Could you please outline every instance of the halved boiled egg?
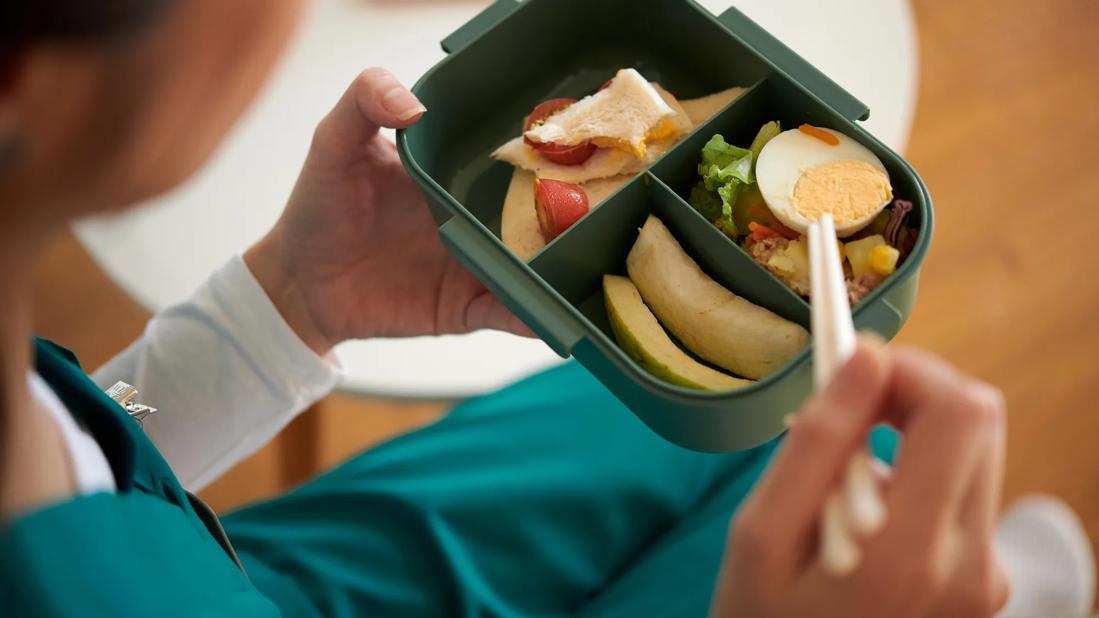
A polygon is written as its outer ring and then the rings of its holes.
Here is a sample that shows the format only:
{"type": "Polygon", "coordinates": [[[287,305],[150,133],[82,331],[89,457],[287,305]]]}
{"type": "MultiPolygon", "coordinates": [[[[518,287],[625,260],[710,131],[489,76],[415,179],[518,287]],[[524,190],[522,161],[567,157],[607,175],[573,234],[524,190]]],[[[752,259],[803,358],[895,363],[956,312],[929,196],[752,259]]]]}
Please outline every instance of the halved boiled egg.
{"type": "Polygon", "coordinates": [[[868,149],[851,138],[830,129],[803,125],[798,129],[785,131],[769,141],[760,153],[756,166],[756,180],[764,200],[771,211],[785,226],[806,234],[809,224],[827,212],[833,216],[838,237],[849,236],[868,226],[892,199],[892,190],[888,174],[880,160],[868,149]]]}

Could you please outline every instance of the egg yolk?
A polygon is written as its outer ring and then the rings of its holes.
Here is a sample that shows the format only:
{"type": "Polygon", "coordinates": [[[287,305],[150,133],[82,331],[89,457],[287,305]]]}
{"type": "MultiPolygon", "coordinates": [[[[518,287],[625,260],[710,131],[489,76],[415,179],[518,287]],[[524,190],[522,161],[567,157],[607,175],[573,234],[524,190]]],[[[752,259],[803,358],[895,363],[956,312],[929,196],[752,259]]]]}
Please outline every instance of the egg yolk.
{"type": "Polygon", "coordinates": [[[658,126],[648,131],[645,140],[647,142],[652,142],[667,138],[676,134],[679,130],[676,124],[669,119],[664,119],[658,126]]]}
{"type": "Polygon", "coordinates": [[[804,172],[796,183],[792,203],[795,210],[809,221],[816,221],[825,213],[831,214],[837,225],[857,222],[877,213],[892,199],[891,185],[887,174],[869,163],[860,160],[846,159],[820,164],[804,172]]]}
{"type": "Polygon", "coordinates": [[[640,144],[636,145],[621,139],[597,137],[591,139],[592,143],[601,148],[615,148],[628,153],[638,158],[644,158],[647,151],[648,144],[674,136],[679,133],[679,128],[669,119],[664,119],[655,127],[649,130],[640,144]]]}

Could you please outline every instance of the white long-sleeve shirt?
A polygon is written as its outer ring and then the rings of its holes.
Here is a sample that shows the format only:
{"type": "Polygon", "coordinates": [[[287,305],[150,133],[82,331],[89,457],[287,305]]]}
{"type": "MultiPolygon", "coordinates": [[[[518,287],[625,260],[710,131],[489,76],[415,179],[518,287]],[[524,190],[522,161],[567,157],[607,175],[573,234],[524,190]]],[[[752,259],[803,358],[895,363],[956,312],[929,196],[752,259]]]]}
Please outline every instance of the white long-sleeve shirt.
{"type": "MultiPolygon", "coordinates": [[[[307,347],[282,318],[239,255],[215,272],[187,301],[163,310],[150,320],[142,337],[92,375],[104,390],[121,379],[139,389],[138,402],[157,408],[159,412],[144,419],[143,427],[188,490],[198,491],[269,441],[299,413],[333,389],[340,371],[334,359],[319,357],[307,347]]],[[[58,422],[79,490],[83,493],[114,489],[114,482],[101,449],[43,385],[37,375],[31,375],[31,391],[37,403],[58,422]]]]}

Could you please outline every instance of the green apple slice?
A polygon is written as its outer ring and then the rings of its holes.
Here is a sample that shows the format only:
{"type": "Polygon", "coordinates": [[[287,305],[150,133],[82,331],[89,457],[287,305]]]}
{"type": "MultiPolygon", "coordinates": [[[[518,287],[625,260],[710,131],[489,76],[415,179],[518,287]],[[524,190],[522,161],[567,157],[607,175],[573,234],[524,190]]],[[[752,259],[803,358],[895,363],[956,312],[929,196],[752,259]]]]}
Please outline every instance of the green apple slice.
{"type": "Polygon", "coordinates": [[[604,296],[610,322],[617,342],[624,351],[647,371],[657,377],[676,385],[703,390],[729,390],[749,385],[751,381],[733,377],[699,363],[684,352],[672,341],[643,301],[636,287],[628,278],[606,274],[603,279],[604,296]]]}

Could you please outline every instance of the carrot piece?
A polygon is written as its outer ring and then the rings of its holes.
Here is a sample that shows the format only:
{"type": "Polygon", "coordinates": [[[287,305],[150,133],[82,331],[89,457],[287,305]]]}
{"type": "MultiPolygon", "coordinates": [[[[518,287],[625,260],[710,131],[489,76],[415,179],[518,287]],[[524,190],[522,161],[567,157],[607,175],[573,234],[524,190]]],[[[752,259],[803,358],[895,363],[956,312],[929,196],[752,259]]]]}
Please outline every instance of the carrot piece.
{"type": "Polygon", "coordinates": [[[787,227],[780,222],[776,220],[768,226],[755,222],[749,222],[749,230],[753,233],[751,234],[759,239],[778,236],[790,240],[797,240],[801,235],[797,232],[787,227]]]}
{"type": "Polygon", "coordinates": [[[759,240],[769,237],[779,235],[773,229],[755,222],[749,222],[749,228],[753,235],[759,240]]]}
{"type": "Polygon", "coordinates": [[[799,128],[800,131],[825,143],[832,146],[838,146],[840,142],[836,136],[815,126],[807,124],[802,124],[799,128]]]}

